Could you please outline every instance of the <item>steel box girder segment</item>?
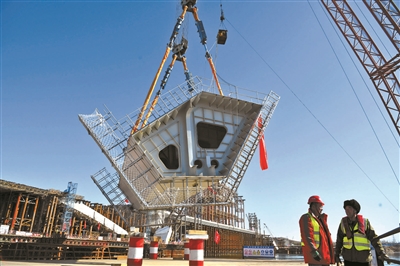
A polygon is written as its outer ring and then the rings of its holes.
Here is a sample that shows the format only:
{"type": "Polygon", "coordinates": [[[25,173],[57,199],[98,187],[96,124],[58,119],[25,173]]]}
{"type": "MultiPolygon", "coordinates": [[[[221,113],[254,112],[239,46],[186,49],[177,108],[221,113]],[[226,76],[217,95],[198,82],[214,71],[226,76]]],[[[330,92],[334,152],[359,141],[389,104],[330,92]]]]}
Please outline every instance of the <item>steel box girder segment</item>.
{"type": "MultiPolygon", "coordinates": [[[[217,176],[209,178],[204,179],[205,177],[201,178],[197,176],[179,176],[175,177],[166,177],[162,179],[159,177],[153,182],[147,184],[147,186],[143,189],[156,189],[150,186],[157,182],[165,185],[169,183],[173,183],[175,178],[176,180],[188,179],[193,180],[191,179],[199,180],[200,188],[195,188],[196,192],[194,193],[193,189],[170,189],[172,190],[166,189],[162,193],[157,190],[157,197],[148,202],[144,205],[136,201],[136,204],[142,206],[141,209],[164,209],[167,207],[189,207],[194,205],[198,206],[205,205],[205,203],[202,203],[195,200],[196,198],[203,200],[203,196],[207,190],[207,187],[202,188],[201,183],[209,181],[213,179],[217,180],[223,178],[217,176]],[[182,195],[183,201],[175,203],[174,194],[182,195]]],[[[126,178],[121,180],[120,181],[120,186],[125,195],[130,199],[131,197],[135,197],[135,195],[132,195],[131,191],[124,189],[126,187],[134,187],[129,184],[129,182],[126,178]]],[[[143,177],[143,173],[137,176],[136,179],[143,177]]],[[[219,204],[226,204],[226,202],[219,201],[219,204]]],[[[143,190],[138,190],[142,196],[143,190]]],[[[143,197],[140,198],[144,199],[143,197]]]]}
{"type": "MultiPolygon", "coordinates": [[[[121,190],[126,197],[132,201],[132,196],[137,199],[135,204],[140,206],[140,209],[157,209],[171,207],[189,207],[195,205],[206,205],[201,203],[190,203],[185,202],[178,204],[160,204],[152,205],[146,202],[146,200],[142,197],[140,192],[137,191],[135,187],[130,184],[127,178],[123,172],[119,168],[115,163],[107,149],[106,152],[101,145],[102,142],[98,139],[96,134],[92,130],[90,127],[86,127],[91,133],[92,136],[101,148],[102,148],[103,152],[109,159],[112,163],[114,167],[117,171],[119,176],[123,180],[121,190]],[[122,188],[125,186],[129,186],[133,190],[135,195],[127,195],[127,191],[122,188]]],[[[103,194],[107,195],[102,188],[100,184],[97,184],[103,193],[103,194]]],[[[106,197],[112,204],[112,200],[107,196],[106,197]]],[[[158,195],[158,197],[163,197],[167,195],[158,195]]],[[[81,119],[85,126],[87,124],[83,122],[85,120],[81,119]]],[[[109,127],[104,120],[102,121],[109,127]]],[[[217,203],[220,204],[227,204],[225,203],[217,203]]],[[[164,202],[165,200],[160,199],[164,202]]],[[[139,175],[140,177],[143,173],[139,175]]]]}
{"type": "MultiPolygon", "coordinates": [[[[122,152],[126,147],[115,134],[114,131],[118,129],[118,127],[113,129],[107,122],[108,119],[104,119],[102,115],[97,112],[95,114],[86,116],[80,115],[79,118],[82,123],[87,129],[89,133],[94,139],[108,159],[109,159],[121,178],[126,181],[127,184],[124,184],[130,186],[134,192],[135,196],[140,203],[141,209],[146,208],[150,205],[146,201],[141,195],[140,191],[137,191],[134,187],[130,185],[122,169],[120,169],[121,166],[117,163],[111,154],[116,152],[109,150],[115,148],[119,145],[113,145],[113,143],[117,142],[122,145],[119,146],[122,152]],[[104,140],[105,136],[112,139],[111,145],[110,141],[104,140]],[[97,132],[100,131],[100,133],[97,132]]],[[[159,195],[159,192],[157,197],[163,197],[163,195],[159,195]]],[[[119,158],[123,160],[123,157],[119,158]]]]}
{"type": "MultiPolygon", "coordinates": [[[[202,88],[205,86],[200,78],[196,76],[190,79],[190,81],[186,79],[186,86],[183,84],[179,85],[173,90],[167,91],[163,93],[163,95],[160,94],[157,100],[157,105],[151,106],[152,110],[147,114],[145,118],[138,123],[142,123],[143,126],[151,123],[154,121],[149,121],[149,118],[157,119],[157,118],[168,113],[180,105],[187,100],[195,96],[206,89],[202,88]]],[[[141,117],[140,112],[137,115],[135,114],[127,118],[130,120],[132,119],[135,120],[139,117],[141,117]]],[[[132,132],[133,122],[132,126],[129,130],[128,134],[124,134],[128,139],[132,132]]],[[[137,133],[143,132],[142,127],[136,129],[137,133]]]]}
{"type": "MultiPolygon", "coordinates": [[[[112,118],[114,117],[110,114],[104,117],[96,111],[93,115],[80,115],[79,117],[81,121],[95,140],[95,141],[111,162],[114,168],[119,172],[119,176],[125,176],[120,172],[125,172],[122,165],[117,163],[115,158],[120,158],[117,161],[123,160],[124,156],[121,155],[127,147],[121,141],[121,139],[125,139],[126,135],[122,134],[118,135],[118,130],[123,130],[121,126],[126,122],[121,123],[112,118]],[[113,122],[117,124],[110,126],[108,122],[113,122]],[[121,157],[115,157],[114,155],[120,156],[121,157]],[[121,145],[114,145],[119,144],[121,145]]],[[[189,95],[184,94],[184,99],[179,98],[178,100],[175,99],[176,104],[172,108],[182,105],[187,100],[189,100],[196,96],[199,92],[195,92],[197,93],[189,95]]],[[[252,100],[248,106],[252,106],[254,100],[259,101],[259,105],[261,109],[265,104],[265,100],[261,100],[258,93],[255,97],[246,96],[252,100]]],[[[225,199],[230,200],[229,194],[226,190],[222,195],[225,199]]],[[[238,103],[236,108],[244,108],[248,109],[246,104],[242,106],[238,103]]],[[[182,202],[183,206],[193,205],[193,203],[182,202]]],[[[140,197],[141,191],[138,190],[134,193],[140,197]]],[[[158,195],[163,198],[168,199],[168,195],[158,195]]],[[[157,206],[162,205],[162,201],[156,202],[157,206]]],[[[251,123],[252,125],[256,119],[255,117],[251,123]]],[[[142,197],[139,201],[145,202],[142,197]]],[[[150,207],[147,205],[142,208],[150,207]]],[[[142,171],[138,171],[138,173],[143,173],[142,171]]],[[[172,113],[174,110],[169,109],[172,113]]],[[[233,180],[233,184],[237,179],[233,180]]],[[[149,202],[150,206],[153,202],[149,202]]],[[[235,95],[238,93],[235,90],[235,95]]],[[[126,177],[121,179],[126,180],[126,177]]],[[[179,92],[178,94],[175,96],[179,96],[179,92]]],[[[167,205],[171,207],[171,204],[167,205]]],[[[163,113],[166,114],[165,110],[163,113]]],[[[176,193],[172,191],[171,193],[176,193]]]]}
{"type": "Polygon", "coordinates": [[[376,89],[399,135],[400,135],[400,108],[399,99],[400,95],[395,91],[400,92],[400,84],[394,73],[385,71],[380,72],[380,69],[387,67],[387,62],[386,60],[353,11],[346,1],[333,1],[321,0],[330,15],[344,36],[373,82],[376,89]]]}
{"type": "MultiPolygon", "coordinates": [[[[260,129],[257,128],[256,132],[251,135],[247,137],[247,141],[243,142],[246,144],[242,148],[242,156],[235,162],[237,162],[235,166],[231,166],[230,169],[232,169],[231,173],[230,178],[224,178],[224,181],[220,182],[223,185],[219,187],[225,188],[226,191],[220,195],[222,201],[226,202],[230,202],[231,198],[232,188],[236,191],[240,183],[241,179],[244,175],[247,168],[250,162],[253,153],[257,145],[254,146],[254,143],[258,141],[260,129]]],[[[261,105],[259,110],[268,110],[268,113],[263,120],[264,122],[264,126],[262,129],[263,131],[272,115],[272,113],[276,106],[279,96],[271,92],[268,98],[267,102],[264,98],[264,105],[261,105]]],[[[258,112],[251,121],[251,126],[247,127],[250,129],[259,116],[258,112]]],[[[186,206],[187,202],[181,203],[186,206]]],[[[249,135],[247,130],[246,135],[249,135]]]]}
{"type": "MultiPolygon", "coordinates": [[[[164,203],[168,202],[168,206],[174,205],[175,206],[185,206],[188,204],[193,204],[193,202],[190,202],[193,198],[191,198],[194,192],[193,190],[189,190],[185,189],[177,190],[172,189],[170,190],[166,190],[164,189],[162,194],[164,199],[163,202],[159,201],[150,201],[147,207],[151,205],[156,206],[164,205],[164,203]],[[177,203],[174,199],[178,199],[177,203]],[[174,196],[180,196],[177,198],[174,196]],[[189,202],[186,202],[187,198],[189,202]],[[189,198],[186,197],[187,194],[189,198]]],[[[135,161],[134,157],[135,158],[139,158],[144,151],[138,145],[136,139],[136,134],[131,137],[133,138],[131,146],[128,143],[128,147],[138,147],[136,152],[134,152],[134,156],[132,157],[131,161],[135,161]]],[[[155,174],[150,177],[151,180],[155,179],[159,179],[155,174]]],[[[151,131],[152,124],[148,124],[149,132],[151,131]]],[[[125,161],[125,164],[133,165],[131,164],[133,163],[125,161]]],[[[137,168],[138,172],[142,172],[143,169],[137,168]]],[[[176,108],[171,112],[178,112],[176,108]]],[[[127,154],[132,154],[130,151],[126,151],[127,154]]],[[[263,105],[259,105],[259,109],[261,109],[263,105]]],[[[131,151],[134,151],[136,149],[130,148],[131,151]]],[[[124,166],[124,172],[126,172],[125,165],[124,166]]],[[[140,132],[136,133],[140,135],[140,132]]],[[[257,118],[255,116],[254,120],[257,118]]],[[[141,138],[139,136],[138,140],[141,138]]],[[[142,130],[148,130],[147,129],[142,130]]]]}

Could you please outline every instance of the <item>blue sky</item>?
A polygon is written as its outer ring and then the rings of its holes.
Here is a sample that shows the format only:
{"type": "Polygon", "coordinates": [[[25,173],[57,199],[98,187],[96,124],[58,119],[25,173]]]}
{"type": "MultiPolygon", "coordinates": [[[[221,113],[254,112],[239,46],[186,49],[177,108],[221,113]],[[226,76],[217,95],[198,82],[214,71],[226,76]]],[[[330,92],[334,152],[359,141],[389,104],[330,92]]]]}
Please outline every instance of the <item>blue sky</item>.
{"type": "MultiPolygon", "coordinates": [[[[399,152],[398,137],[368,76],[341,35],[337,31],[319,1],[222,1],[225,18],[224,26],[220,24],[220,1],[198,1],[199,17],[203,21],[208,38],[208,46],[220,77],[233,85],[266,93],[272,90],[282,97],[265,133],[270,169],[261,172],[256,154],[239,188],[239,194],[245,198],[245,213],[256,213],[262,225],[266,224],[273,235],[299,239],[298,219],[308,209],[307,198],[315,194],[320,195],[326,204],[324,210],[329,216],[328,221],[335,241],[340,218],[344,216],[343,200],[356,198],[362,206],[361,213],[370,220],[379,234],[399,226],[399,152]],[[215,45],[215,37],[220,27],[228,29],[228,39],[225,45],[215,45]]],[[[113,172],[110,164],[78,120],[78,114],[90,114],[97,108],[103,112],[105,104],[118,119],[141,107],[160,63],[180,10],[179,1],[1,1],[1,179],[43,188],[65,189],[69,181],[78,182],[78,193],[91,202],[108,203],[89,177],[104,167],[113,172]]],[[[189,13],[185,30],[189,40],[189,48],[186,54],[188,67],[192,75],[213,78],[192,17],[189,13]]],[[[350,2],[388,60],[395,55],[391,45],[360,2],[350,2]]],[[[176,64],[166,88],[170,89],[184,81],[182,65],[176,64]]]]}

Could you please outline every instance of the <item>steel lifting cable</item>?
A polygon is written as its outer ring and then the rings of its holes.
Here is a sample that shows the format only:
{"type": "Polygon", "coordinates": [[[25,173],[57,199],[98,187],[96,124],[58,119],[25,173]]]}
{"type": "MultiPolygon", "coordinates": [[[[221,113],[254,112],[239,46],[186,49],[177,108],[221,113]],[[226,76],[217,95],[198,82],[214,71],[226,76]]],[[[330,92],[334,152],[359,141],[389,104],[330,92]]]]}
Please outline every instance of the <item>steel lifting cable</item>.
{"type": "Polygon", "coordinates": [[[222,6],[222,1],[220,1],[220,13],[221,11],[220,19],[221,23],[220,21],[220,28],[222,27],[225,31],[226,29],[226,28],[223,21],[225,20],[224,12],[222,6]]]}

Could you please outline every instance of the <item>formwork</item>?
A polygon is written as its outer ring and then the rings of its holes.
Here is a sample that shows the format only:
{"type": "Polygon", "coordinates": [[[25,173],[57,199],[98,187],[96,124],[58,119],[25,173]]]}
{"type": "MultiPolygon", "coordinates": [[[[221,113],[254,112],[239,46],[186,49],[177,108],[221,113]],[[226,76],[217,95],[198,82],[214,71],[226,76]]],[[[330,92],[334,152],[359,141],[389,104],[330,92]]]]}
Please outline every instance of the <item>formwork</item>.
{"type": "Polygon", "coordinates": [[[87,239],[68,239],[64,237],[28,237],[8,235],[0,235],[1,260],[65,260],[88,259],[115,259],[119,256],[127,254],[128,245],[127,241],[102,241],[87,239]]]}

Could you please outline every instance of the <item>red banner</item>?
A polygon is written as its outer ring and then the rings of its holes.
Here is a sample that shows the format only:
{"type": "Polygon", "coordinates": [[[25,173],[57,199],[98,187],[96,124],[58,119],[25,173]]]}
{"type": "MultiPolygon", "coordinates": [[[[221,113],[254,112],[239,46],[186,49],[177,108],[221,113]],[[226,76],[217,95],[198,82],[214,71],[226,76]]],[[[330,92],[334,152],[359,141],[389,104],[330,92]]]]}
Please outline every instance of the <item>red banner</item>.
{"type": "Polygon", "coordinates": [[[216,244],[219,244],[220,240],[220,235],[218,231],[216,229],[215,233],[214,240],[216,244]]]}
{"type": "Polygon", "coordinates": [[[265,145],[264,135],[261,131],[263,125],[261,115],[258,119],[258,125],[261,135],[260,134],[259,144],[259,148],[260,166],[262,170],[264,170],[268,169],[268,162],[267,153],[265,145]]]}

